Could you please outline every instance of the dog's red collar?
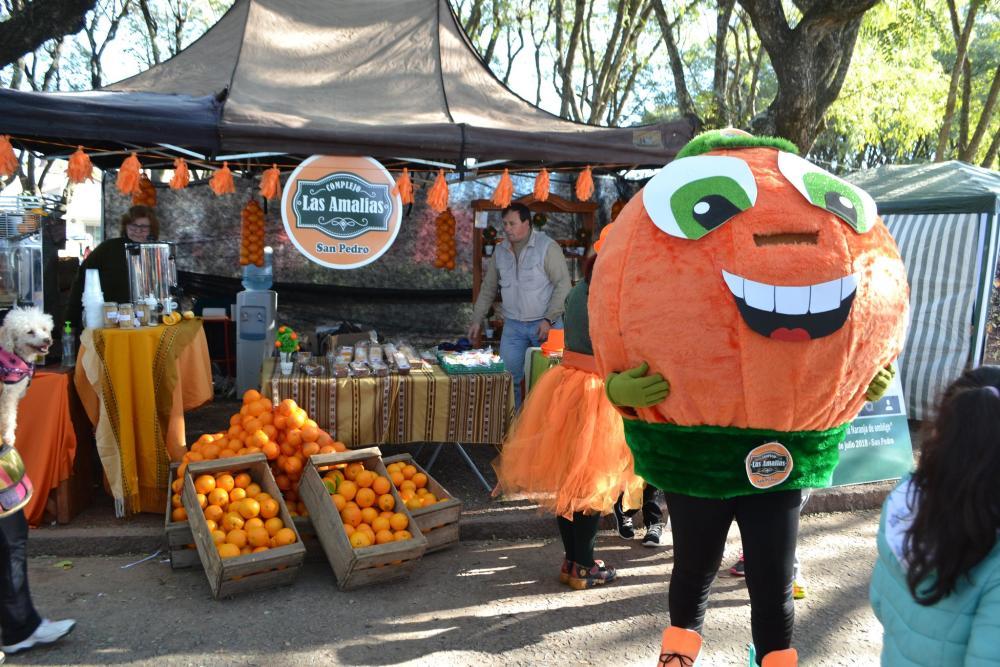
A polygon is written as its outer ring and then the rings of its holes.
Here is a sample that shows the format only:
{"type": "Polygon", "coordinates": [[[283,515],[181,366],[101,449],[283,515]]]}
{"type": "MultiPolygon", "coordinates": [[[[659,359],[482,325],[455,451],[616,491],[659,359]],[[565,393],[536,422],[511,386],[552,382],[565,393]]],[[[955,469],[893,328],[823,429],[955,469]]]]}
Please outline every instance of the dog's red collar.
{"type": "Polygon", "coordinates": [[[26,377],[30,379],[33,375],[35,366],[34,363],[28,362],[18,355],[0,347],[0,379],[5,384],[15,384],[21,381],[26,377]]]}

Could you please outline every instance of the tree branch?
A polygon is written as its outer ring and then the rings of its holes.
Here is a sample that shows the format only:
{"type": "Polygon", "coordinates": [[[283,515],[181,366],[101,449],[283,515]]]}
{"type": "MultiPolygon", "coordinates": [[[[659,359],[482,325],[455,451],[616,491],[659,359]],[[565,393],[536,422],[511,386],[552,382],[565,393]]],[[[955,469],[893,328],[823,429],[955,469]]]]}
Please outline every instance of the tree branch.
{"type": "Polygon", "coordinates": [[[698,114],[686,84],[683,61],[673,34],[674,25],[669,21],[662,0],[653,0],[653,6],[660,28],[662,37],[667,47],[671,71],[674,80],[675,94],[679,114],[683,116],[698,114]]]}
{"type": "Polygon", "coordinates": [[[25,54],[36,50],[46,41],[77,33],[84,27],[84,17],[94,6],[97,0],[34,0],[20,11],[12,12],[11,16],[0,24],[0,67],[4,67],[14,62],[25,54]]]}
{"type": "Polygon", "coordinates": [[[975,158],[998,104],[998,99],[1000,99],[1000,65],[995,70],[992,83],[975,130],[966,149],[966,153],[960,158],[966,161],[972,162],[975,158]]]}

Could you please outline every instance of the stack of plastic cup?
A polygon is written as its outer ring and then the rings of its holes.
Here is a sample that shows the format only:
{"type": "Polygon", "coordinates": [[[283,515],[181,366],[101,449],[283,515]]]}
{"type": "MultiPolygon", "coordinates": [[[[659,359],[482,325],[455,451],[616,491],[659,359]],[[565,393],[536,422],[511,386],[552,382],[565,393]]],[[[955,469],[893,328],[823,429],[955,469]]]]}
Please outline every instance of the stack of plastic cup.
{"type": "Polygon", "coordinates": [[[87,269],[85,275],[85,283],[82,297],[82,301],[84,312],[84,324],[85,328],[101,328],[103,325],[103,308],[104,298],[100,283],[99,271],[96,269],[87,269]]]}

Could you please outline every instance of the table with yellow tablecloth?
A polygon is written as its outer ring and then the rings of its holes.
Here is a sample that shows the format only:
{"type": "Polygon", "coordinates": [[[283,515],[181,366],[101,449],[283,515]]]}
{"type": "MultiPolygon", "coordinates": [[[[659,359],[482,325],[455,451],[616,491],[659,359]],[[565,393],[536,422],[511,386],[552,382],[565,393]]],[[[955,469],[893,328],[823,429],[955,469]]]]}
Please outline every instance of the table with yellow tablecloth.
{"type": "Polygon", "coordinates": [[[513,387],[510,373],[448,375],[438,366],[412,371],[407,375],[392,374],[382,377],[333,378],[326,374],[307,376],[296,368],[291,375],[283,376],[272,358],[265,361],[262,373],[262,391],[276,402],[288,398],[294,399],[318,424],[339,440],[352,447],[376,444],[399,444],[415,442],[443,442],[499,445],[503,440],[513,414],[513,387]]]}
{"type": "Polygon", "coordinates": [[[207,344],[201,320],[184,320],[176,326],[160,326],[136,329],[88,329],[83,332],[74,381],[82,402],[95,429],[96,445],[119,516],[132,512],[163,512],[170,462],[180,460],[186,450],[183,412],[207,403],[213,396],[211,369],[207,344]]]}

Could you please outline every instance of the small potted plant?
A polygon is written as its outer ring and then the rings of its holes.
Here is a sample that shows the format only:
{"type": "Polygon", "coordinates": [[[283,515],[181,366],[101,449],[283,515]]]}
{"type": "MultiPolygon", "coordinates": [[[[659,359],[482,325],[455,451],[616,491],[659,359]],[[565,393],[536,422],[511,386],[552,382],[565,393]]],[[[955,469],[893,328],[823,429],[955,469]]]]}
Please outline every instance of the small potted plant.
{"type": "Polygon", "coordinates": [[[300,349],[298,339],[298,335],[289,327],[284,325],[278,328],[275,344],[280,356],[280,367],[283,375],[291,375],[293,364],[291,355],[300,349]]]}

